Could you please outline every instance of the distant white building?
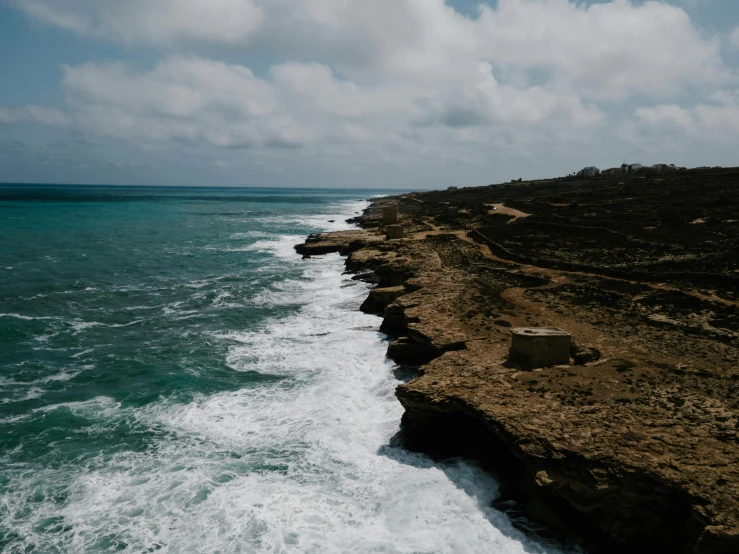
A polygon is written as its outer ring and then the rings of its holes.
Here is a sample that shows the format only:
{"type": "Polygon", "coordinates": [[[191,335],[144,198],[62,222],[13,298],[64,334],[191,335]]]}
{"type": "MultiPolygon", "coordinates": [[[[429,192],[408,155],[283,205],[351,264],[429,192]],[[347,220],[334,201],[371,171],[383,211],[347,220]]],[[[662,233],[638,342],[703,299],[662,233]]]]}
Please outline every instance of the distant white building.
{"type": "Polygon", "coordinates": [[[629,173],[636,173],[641,171],[644,170],[644,166],[642,164],[636,163],[635,164],[631,164],[629,167],[629,173]]]}
{"type": "Polygon", "coordinates": [[[672,164],[656,164],[652,166],[652,168],[655,172],[662,172],[677,171],[676,165],[672,164]]]}
{"type": "Polygon", "coordinates": [[[600,170],[597,167],[591,166],[587,167],[586,167],[579,172],[579,175],[585,177],[592,177],[596,176],[600,174],[600,170]]]}

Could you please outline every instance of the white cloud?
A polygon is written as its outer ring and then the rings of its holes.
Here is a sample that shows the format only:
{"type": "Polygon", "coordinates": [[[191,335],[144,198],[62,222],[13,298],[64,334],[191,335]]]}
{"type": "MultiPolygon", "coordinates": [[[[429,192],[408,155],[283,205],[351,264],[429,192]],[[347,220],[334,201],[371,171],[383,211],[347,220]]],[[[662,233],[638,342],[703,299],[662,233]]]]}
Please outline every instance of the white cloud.
{"type": "Polygon", "coordinates": [[[671,131],[691,131],[694,124],[693,114],[689,111],[676,104],[664,104],[651,107],[640,107],[635,110],[635,115],[638,120],[647,126],[654,129],[659,128],[667,129],[671,131]]]}
{"type": "Polygon", "coordinates": [[[664,104],[651,107],[642,107],[635,110],[635,118],[643,132],[650,134],[662,132],[671,132],[678,131],[680,136],[685,140],[697,139],[704,143],[722,143],[736,144],[739,137],[739,90],[722,90],[714,93],[709,97],[710,102],[702,102],[689,107],[682,107],[676,104],[664,104]]]}
{"type": "Polygon", "coordinates": [[[316,63],[289,63],[272,66],[270,73],[273,84],[286,102],[285,109],[296,109],[308,116],[308,112],[360,121],[365,118],[381,116],[399,116],[412,114],[415,110],[412,100],[413,91],[404,86],[380,85],[362,87],[352,82],[339,80],[328,66],[316,63]]]}
{"type": "MultiPolygon", "coordinates": [[[[721,125],[728,134],[739,132],[732,125],[734,92],[720,92],[735,82],[721,57],[721,38],[700,32],[683,9],[661,1],[634,2],[623,0],[592,4],[570,0],[498,0],[495,7],[481,5],[475,18],[465,17],[439,0],[73,0],[9,0],[35,20],[90,37],[136,46],[156,47],[165,54],[151,69],[120,63],[96,63],[64,67],[65,112],[51,110],[44,116],[0,108],[0,121],[62,122],[90,133],[129,140],[141,145],[185,143],[232,149],[249,148],[267,152],[276,147],[300,148],[311,163],[357,165],[359,160],[372,159],[389,166],[451,163],[491,166],[493,157],[527,159],[532,164],[555,163],[578,152],[589,155],[612,139],[608,131],[619,124],[621,103],[636,97],[646,104],[627,117],[620,135],[646,151],[651,146],[636,135],[679,133],[694,137],[697,130],[721,125]],[[268,57],[278,61],[259,77],[245,66],[175,52],[198,52],[205,42],[227,47],[231,59],[268,57]],[[686,94],[704,97],[691,108],[684,108],[686,94]]],[[[299,156],[292,150],[287,165],[299,156]]]]}
{"type": "Polygon", "coordinates": [[[78,126],[98,134],[149,142],[177,139],[206,142],[221,147],[320,146],[327,142],[398,141],[408,128],[446,127],[455,130],[471,126],[552,124],[589,125],[600,123],[601,115],[597,108],[586,106],[569,91],[548,90],[539,86],[521,87],[498,84],[489,63],[481,63],[454,85],[439,83],[436,87],[393,81],[372,86],[339,79],[329,67],[316,63],[286,63],[273,66],[266,78],[258,78],[246,67],[201,58],[173,56],[165,59],[148,72],[123,64],[89,64],[64,68],[63,84],[67,99],[69,116],[78,126]]]}
{"type": "Polygon", "coordinates": [[[248,47],[251,53],[263,51],[335,65],[354,77],[378,71],[428,80],[454,78],[458,68],[463,71],[471,64],[486,60],[498,67],[525,69],[547,68],[557,80],[578,88],[580,94],[598,97],[620,97],[633,91],[664,92],[688,82],[704,82],[720,78],[722,71],[718,40],[702,39],[682,8],[651,0],[637,6],[626,0],[588,6],[566,0],[499,0],[496,8],[481,5],[478,19],[465,18],[439,0],[222,0],[13,0],[23,11],[42,22],[102,38],[137,44],[143,41],[157,45],[199,40],[248,47]]]}
{"type": "Polygon", "coordinates": [[[80,126],[100,134],[146,141],[162,141],[177,139],[207,142],[222,147],[299,146],[310,138],[309,133],[278,106],[278,100],[272,85],[254,76],[248,68],[197,58],[172,57],[160,62],[152,71],[139,71],[121,64],[88,64],[76,67],[65,67],[63,80],[71,115],[80,126]]]}
{"type": "Polygon", "coordinates": [[[486,49],[492,58],[502,64],[546,67],[556,72],[558,78],[570,84],[584,96],[618,98],[632,92],[669,93],[684,84],[715,81],[723,74],[718,41],[701,37],[683,10],[661,2],[647,2],[637,6],[626,0],[616,0],[610,3],[581,6],[565,0],[500,0],[496,10],[485,8],[482,13],[480,24],[485,27],[489,39],[486,49]]]}
{"type": "Polygon", "coordinates": [[[739,105],[735,104],[723,105],[699,104],[691,109],[699,121],[702,128],[711,139],[728,140],[732,142],[736,142],[736,134],[739,133],[739,105]]]}

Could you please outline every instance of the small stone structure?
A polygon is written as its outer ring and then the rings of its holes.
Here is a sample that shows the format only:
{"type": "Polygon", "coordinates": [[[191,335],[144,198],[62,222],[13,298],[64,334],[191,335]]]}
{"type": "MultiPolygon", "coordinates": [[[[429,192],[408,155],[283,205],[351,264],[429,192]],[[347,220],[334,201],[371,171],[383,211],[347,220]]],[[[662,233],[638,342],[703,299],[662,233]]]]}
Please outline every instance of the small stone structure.
{"type": "Polygon", "coordinates": [[[511,360],[531,369],[553,365],[569,363],[572,338],[570,334],[558,328],[512,328],[511,332],[512,336],[512,345],[510,351],[511,360]]]}
{"type": "Polygon", "coordinates": [[[383,214],[382,225],[396,225],[399,221],[399,217],[398,208],[397,204],[392,204],[383,207],[383,214]]]}
{"type": "Polygon", "coordinates": [[[404,238],[403,227],[400,225],[391,225],[386,227],[386,240],[396,239],[400,239],[404,238]]]}

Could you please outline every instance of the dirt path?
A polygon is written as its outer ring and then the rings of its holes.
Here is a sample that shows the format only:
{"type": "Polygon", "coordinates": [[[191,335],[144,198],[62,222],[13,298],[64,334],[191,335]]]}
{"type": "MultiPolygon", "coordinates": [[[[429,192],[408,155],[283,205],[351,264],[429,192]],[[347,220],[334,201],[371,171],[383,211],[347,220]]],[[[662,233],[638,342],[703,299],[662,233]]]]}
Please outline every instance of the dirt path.
{"type": "Polygon", "coordinates": [[[505,206],[506,205],[501,203],[499,204],[486,204],[490,209],[488,213],[493,214],[500,214],[513,216],[513,219],[508,223],[510,223],[520,218],[530,217],[532,214],[527,213],[505,206]]]}
{"type": "Polygon", "coordinates": [[[739,307],[739,302],[727,300],[714,295],[710,295],[692,291],[688,291],[676,286],[665,283],[654,283],[630,280],[593,273],[574,271],[565,271],[514,262],[494,255],[486,245],[477,243],[469,237],[468,238],[463,230],[453,233],[461,239],[471,243],[478,244],[481,254],[487,259],[498,262],[518,266],[527,271],[533,271],[546,274],[550,276],[554,282],[561,284],[569,280],[568,276],[581,276],[597,278],[626,283],[646,286],[654,290],[660,290],[674,292],[679,292],[696,298],[700,300],[718,303],[729,306],[739,307]]]}
{"type": "MultiPolygon", "coordinates": [[[[416,240],[422,240],[429,236],[448,235],[453,235],[462,240],[478,247],[482,256],[489,260],[510,265],[514,265],[528,272],[544,273],[550,277],[553,283],[558,285],[570,281],[570,276],[583,276],[646,286],[654,290],[660,290],[672,292],[679,292],[703,301],[713,302],[729,306],[739,307],[739,302],[727,300],[714,295],[710,295],[692,291],[687,291],[676,286],[665,283],[651,283],[606,276],[595,273],[572,271],[564,271],[515,262],[499,257],[492,253],[486,245],[478,243],[471,239],[464,230],[441,230],[431,221],[426,223],[434,230],[416,233],[412,236],[416,240]]],[[[526,214],[506,207],[506,210],[523,214],[515,217],[527,217],[531,214],[526,214]]],[[[496,213],[509,213],[500,211],[496,213]]]]}

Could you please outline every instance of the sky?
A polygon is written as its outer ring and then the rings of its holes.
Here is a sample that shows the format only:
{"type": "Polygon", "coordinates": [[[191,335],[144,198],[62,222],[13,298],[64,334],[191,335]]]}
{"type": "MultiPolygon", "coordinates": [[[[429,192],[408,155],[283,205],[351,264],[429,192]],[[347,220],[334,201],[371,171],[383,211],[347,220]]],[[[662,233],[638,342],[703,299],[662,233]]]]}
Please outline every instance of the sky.
{"type": "Polygon", "coordinates": [[[674,163],[681,166],[738,166],[739,149],[739,3],[735,0],[577,0],[235,0],[0,0],[0,182],[161,185],[364,187],[422,189],[475,185],[565,175],[592,164],[603,169],[629,163],[674,163]]]}

